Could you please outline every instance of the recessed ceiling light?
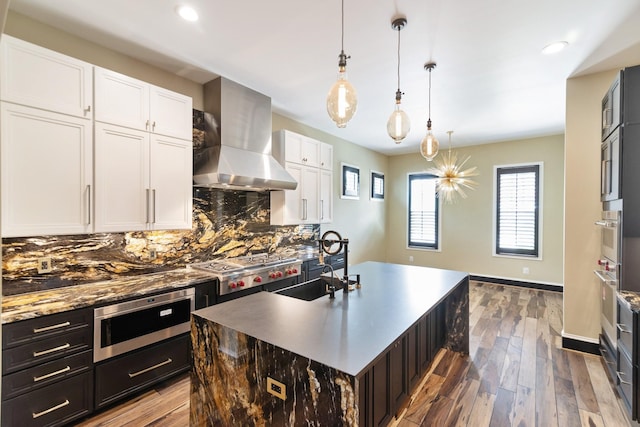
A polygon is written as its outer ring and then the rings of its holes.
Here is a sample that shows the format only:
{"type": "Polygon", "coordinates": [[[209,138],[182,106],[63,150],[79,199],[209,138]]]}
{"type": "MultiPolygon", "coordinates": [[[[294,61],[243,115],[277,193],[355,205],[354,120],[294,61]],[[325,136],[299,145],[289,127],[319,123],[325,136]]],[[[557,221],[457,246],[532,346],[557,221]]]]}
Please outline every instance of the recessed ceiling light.
{"type": "Polygon", "coordinates": [[[198,20],[198,15],[196,11],[196,10],[189,6],[183,5],[176,7],[176,11],[180,17],[181,17],[187,21],[194,22],[198,20]]]}
{"type": "Polygon", "coordinates": [[[558,41],[550,44],[546,46],[542,49],[542,53],[545,54],[552,54],[557,53],[564,49],[568,44],[568,42],[564,41],[558,41]]]}

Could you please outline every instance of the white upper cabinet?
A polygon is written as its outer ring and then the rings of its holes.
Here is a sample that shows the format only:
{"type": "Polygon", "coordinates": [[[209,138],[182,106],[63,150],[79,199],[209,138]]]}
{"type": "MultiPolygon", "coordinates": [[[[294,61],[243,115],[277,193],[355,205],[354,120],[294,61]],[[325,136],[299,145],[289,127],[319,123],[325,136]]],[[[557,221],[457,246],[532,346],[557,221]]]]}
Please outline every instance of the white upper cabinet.
{"type": "Polygon", "coordinates": [[[92,90],[93,65],[79,60],[3,34],[0,44],[0,96],[2,100],[87,119],[92,119],[93,100],[92,90]]]}
{"type": "Polygon", "coordinates": [[[99,67],[95,67],[95,120],[159,134],[192,140],[192,99],[187,96],[161,88],[116,72],[99,67]]]}
{"type": "Polygon", "coordinates": [[[321,168],[322,158],[330,166],[332,162],[332,146],[302,135],[286,130],[280,130],[273,133],[273,153],[277,160],[284,164],[285,168],[297,181],[299,186],[294,190],[272,191],[270,195],[271,199],[271,225],[316,224],[332,221],[333,204],[332,200],[333,186],[332,171],[321,168]]]}
{"type": "Polygon", "coordinates": [[[324,143],[320,143],[320,165],[321,169],[333,171],[333,146],[329,144],[324,143]]]}
{"type": "Polygon", "coordinates": [[[72,116],[5,102],[1,102],[1,126],[2,232],[3,237],[15,237],[60,234],[80,234],[92,231],[91,217],[92,201],[92,121],[72,116]]]}

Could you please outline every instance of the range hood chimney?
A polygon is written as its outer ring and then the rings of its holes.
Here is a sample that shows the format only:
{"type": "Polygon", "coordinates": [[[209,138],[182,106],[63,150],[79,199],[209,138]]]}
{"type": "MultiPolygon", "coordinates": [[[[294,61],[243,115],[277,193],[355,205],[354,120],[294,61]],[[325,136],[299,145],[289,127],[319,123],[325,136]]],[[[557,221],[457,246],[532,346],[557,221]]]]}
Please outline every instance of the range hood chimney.
{"type": "Polygon", "coordinates": [[[297,182],[272,155],[272,131],[271,98],[222,77],[204,84],[205,134],[205,141],[203,147],[194,150],[194,186],[212,187],[255,191],[296,189],[297,182]]]}

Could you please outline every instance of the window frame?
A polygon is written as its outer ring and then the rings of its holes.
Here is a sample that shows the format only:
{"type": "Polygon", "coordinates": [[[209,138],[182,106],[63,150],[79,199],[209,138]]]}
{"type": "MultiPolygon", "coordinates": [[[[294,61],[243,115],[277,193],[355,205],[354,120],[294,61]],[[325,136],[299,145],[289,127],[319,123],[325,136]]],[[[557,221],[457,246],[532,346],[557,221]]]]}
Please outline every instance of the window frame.
{"type": "Polygon", "coordinates": [[[531,162],[529,163],[498,165],[494,165],[493,182],[494,189],[493,206],[493,242],[492,246],[493,256],[502,257],[507,257],[521,259],[529,259],[542,260],[543,234],[543,194],[544,172],[543,162],[531,162]],[[537,200],[535,234],[534,238],[535,242],[533,250],[521,250],[515,249],[511,250],[499,248],[499,170],[511,170],[518,169],[523,173],[537,170],[536,194],[537,200]]]}
{"type": "Polygon", "coordinates": [[[441,212],[442,212],[440,200],[438,196],[437,190],[434,186],[434,191],[435,207],[436,211],[435,216],[435,244],[429,244],[411,243],[411,181],[417,177],[428,177],[435,181],[438,177],[435,175],[424,172],[411,172],[407,174],[407,211],[406,215],[407,225],[405,229],[407,234],[406,239],[407,249],[432,251],[441,252],[441,212]]]}

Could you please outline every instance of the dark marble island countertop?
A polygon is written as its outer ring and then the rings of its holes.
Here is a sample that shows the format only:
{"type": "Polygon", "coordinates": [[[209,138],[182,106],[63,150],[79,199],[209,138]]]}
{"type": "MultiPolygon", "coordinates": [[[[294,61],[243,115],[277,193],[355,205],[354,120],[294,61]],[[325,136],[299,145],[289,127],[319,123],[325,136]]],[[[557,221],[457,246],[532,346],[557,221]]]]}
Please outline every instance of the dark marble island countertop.
{"type": "Polygon", "coordinates": [[[618,298],[624,303],[626,303],[633,312],[640,312],[640,293],[631,291],[623,291],[618,291],[618,298]]]}
{"type": "Polygon", "coordinates": [[[115,279],[86,284],[58,288],[45,291],[34,292],[9,296],[3,296],[2,303],[1,324],[5,324],[51,314],[97,305],[102,305],[126,299],[183,288],[213,279],[211,273],[185,268],[163,272],[123,277],[119,279],[115,279]]]}
{"type": "Polygon", "coordinates": [[[342,291],[336,291],[334,300],[324,296],[313,301],[304,301],[278,294],[263,292],[196,311],[194,315],[313,360],[350,375],[358,375],[389,346],[418,320],[442,301],[469,277],[463,272],[422,267],[374,262],[368,262],[349,267],[349,275],[360,274],[362,287],[346,294],[342,291]]]}

